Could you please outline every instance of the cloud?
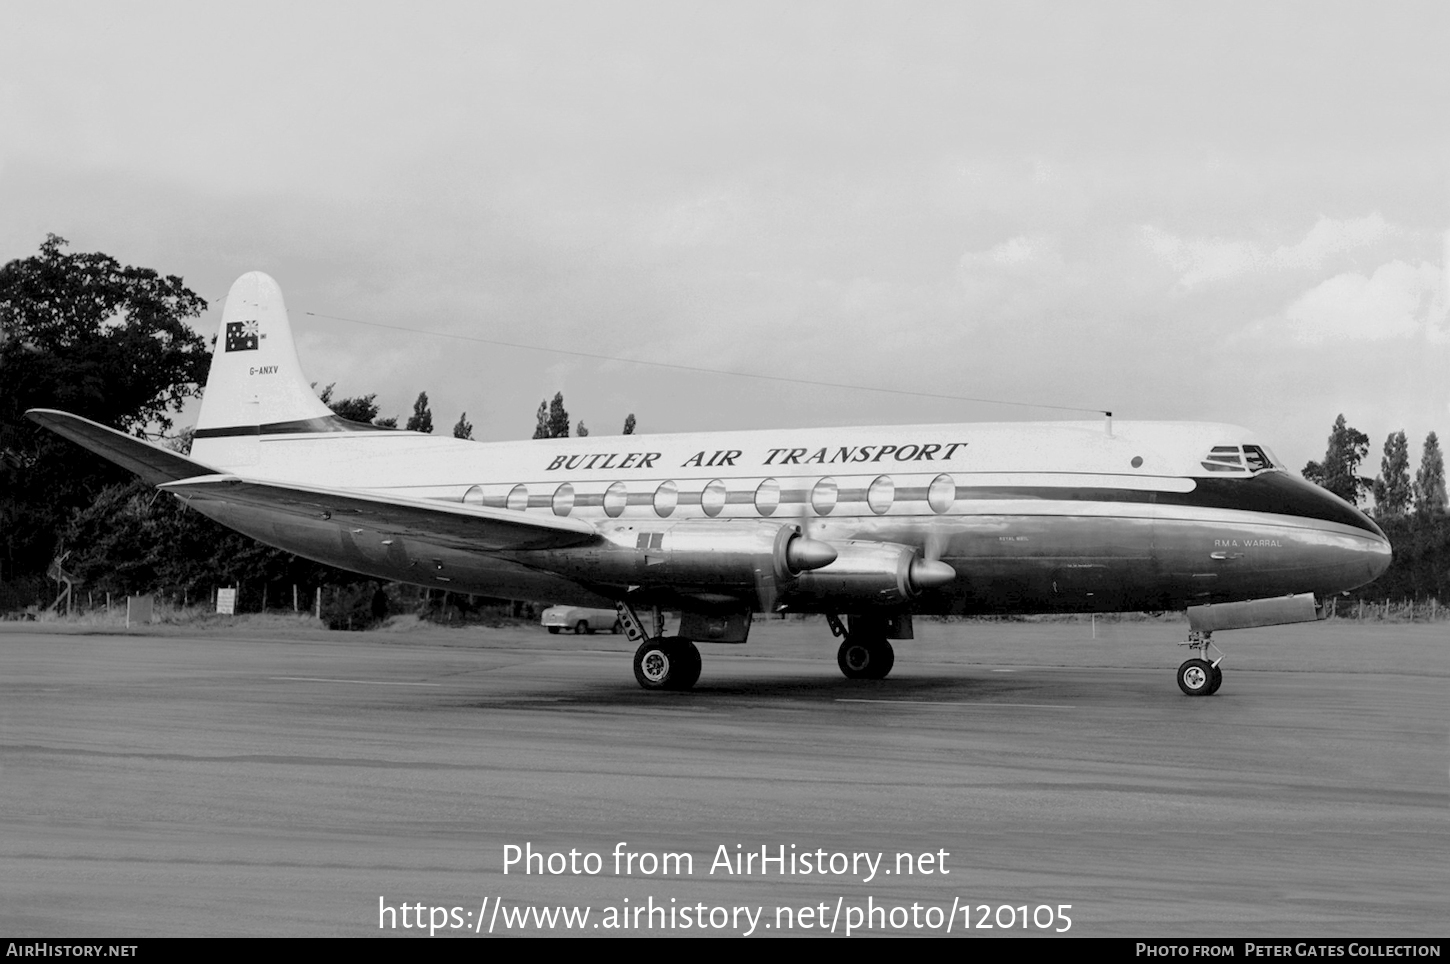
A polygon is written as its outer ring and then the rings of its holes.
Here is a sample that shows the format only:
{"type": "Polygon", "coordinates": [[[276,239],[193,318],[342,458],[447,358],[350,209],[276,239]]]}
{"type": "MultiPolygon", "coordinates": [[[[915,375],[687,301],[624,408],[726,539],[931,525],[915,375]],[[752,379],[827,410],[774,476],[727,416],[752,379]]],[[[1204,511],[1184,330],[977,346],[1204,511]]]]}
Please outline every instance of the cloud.
{"type": "Polygon", "coordinates": [[[1398,260],[1380,266],[1371,276],[1355,273],[1343,273],[1325,280],[1291,302],[1284,313],[1296,338],[1302,342],[1319,343],[1338,341],[1378,341],[1408,337],[1423,333],[1435,341],[1444,340],[1445,300],[1444,276],[1440,266],[1424,262],[1413,264],[1398,260]]]}
{"type": "Polygon", "coordinates": [[[1380,243],[1392,235],[1394,229],[1376,212],[1365,217],[1340,220],[1321,216],[1298,243],[1272,248],[1253,241],[1221,239],[1184,239],[1150,225],[1141,227],[1141,239],[1153,254],[1179,274],[1178,285],[1188,288],[1241,276],[1251,272],[1316,268],[1332,258],[1380,243]]]}

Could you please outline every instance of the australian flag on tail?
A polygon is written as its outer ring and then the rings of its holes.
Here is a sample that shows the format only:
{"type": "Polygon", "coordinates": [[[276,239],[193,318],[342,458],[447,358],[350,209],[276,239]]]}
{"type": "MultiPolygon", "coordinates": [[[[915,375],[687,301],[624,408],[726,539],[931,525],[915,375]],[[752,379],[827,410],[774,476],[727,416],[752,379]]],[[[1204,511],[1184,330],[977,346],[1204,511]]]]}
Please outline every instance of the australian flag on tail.
{"type": "Polygon", "coordinates": [[[225,352],[255,350],[259,349],[259,323],[256,319],[237,322],[230,322],[226,324],[225,352]]]}

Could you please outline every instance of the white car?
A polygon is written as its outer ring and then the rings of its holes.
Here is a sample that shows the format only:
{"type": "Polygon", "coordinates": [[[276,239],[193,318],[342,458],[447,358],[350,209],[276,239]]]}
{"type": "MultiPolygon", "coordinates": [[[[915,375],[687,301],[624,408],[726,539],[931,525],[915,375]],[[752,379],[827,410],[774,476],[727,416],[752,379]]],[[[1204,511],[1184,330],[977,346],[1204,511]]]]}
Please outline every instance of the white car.
{"type": "Polygon", "coordinates": [[[583,634],[607,630],[616,634],[622,631],[622,625],[615,610],[567,606],[553,606],[544,611],[540,622],[552,635],[566,629],[571,630],[576,634],[583,634]]]}

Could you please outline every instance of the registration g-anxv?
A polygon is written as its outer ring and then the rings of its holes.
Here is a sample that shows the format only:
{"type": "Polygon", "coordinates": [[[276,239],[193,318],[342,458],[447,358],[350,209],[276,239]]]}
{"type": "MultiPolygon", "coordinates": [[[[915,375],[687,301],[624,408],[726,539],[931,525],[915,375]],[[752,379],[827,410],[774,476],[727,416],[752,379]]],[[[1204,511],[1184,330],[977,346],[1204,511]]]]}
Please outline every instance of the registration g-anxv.
{"type": "Polygon", "coordinates": [[[634,676],[648,690],[689,689],[702,673],[698,643],[744,644],[755,613],[823,613],[840,642],[837,664],[850,679],[885,678],[896,659],[891,641],[913,638],[913,616],[1187,610],[1190,654],[1176,675],[1183,693],[1210,696],[1223,682],[1213,632],[1316,619],[1322,598],[1366,584],[1389,566],[1390,543],[1358,509],[1287,471],[1254,432],[1231,425],[1179,422],[982,423],[704,433],[480,443],[348,422],[321,403],[301,369],[281,291],[271,277],[255,271],[238,279],[228,295],[189,457],[65,413],[33,409],[30,418],[136,473],[215,520],[286,551],[370,576],[461,592],[589,607],[615,607],[636,649],[634,676]],[[678,635],[664,635],[665,610],[681,613],[678,635]]]}

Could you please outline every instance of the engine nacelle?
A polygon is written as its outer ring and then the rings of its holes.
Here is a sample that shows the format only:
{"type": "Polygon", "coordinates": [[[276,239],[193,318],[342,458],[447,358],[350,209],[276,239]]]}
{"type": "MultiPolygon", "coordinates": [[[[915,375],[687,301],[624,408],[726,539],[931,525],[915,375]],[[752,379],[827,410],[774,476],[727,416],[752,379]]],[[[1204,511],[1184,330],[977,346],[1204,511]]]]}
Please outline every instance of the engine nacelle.
{"type": "Polygon", "coordinates": [[[865,542],[836,543],[837,559],[827,567],[800,574],[788,594],[787,601],[792,608],[826,609],[855,612],[861,608],[890,607],[904,603],[918,594],[926,582],[933,585],[929,573],[936,571],[922,567],[945,567],[938,563],[926,563],[918,557],[919,551],[913,547],[898,544],[865,542]],[[928,573],[928,580],[913,579],[914,570],[928,573]]]}
{"type": "Polygon", "coordinates": [[[812,569],[828,565],[838,556],[833,546],[803,537],[795,526],[780,523],[691,520],[671,524],[610,526],[601,533],[607,544],[529,554],[527,559],[562,575],[585,582],[685,592],[721,592],[731,595],[759,594],[764,609],[772,603],[779,588],[812,569]]]}

